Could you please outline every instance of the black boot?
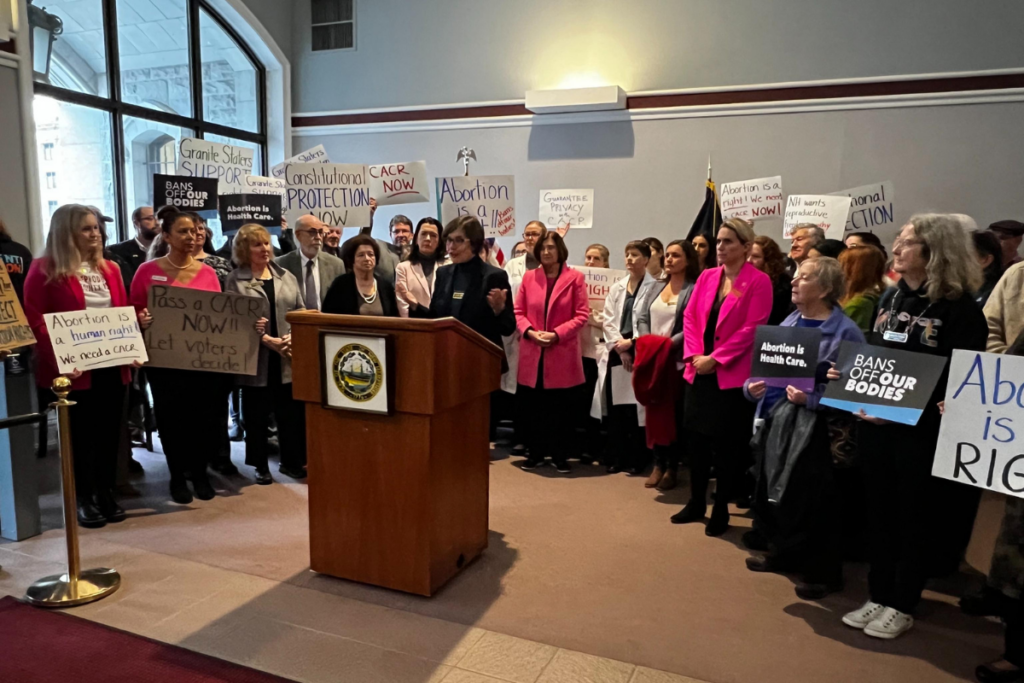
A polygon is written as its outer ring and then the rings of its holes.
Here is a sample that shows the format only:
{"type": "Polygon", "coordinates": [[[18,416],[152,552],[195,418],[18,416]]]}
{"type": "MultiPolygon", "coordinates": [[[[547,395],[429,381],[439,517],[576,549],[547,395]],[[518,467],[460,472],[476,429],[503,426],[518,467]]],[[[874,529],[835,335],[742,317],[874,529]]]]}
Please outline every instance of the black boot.
{"type": "Polygon", "coordinates": [[[79,500],[77,506],[77,516],[79,525],[86,528],[101,528],[105,526],[107,520],[94,503],[90,500],[79,500]]]}
{"type": "Polygon", "coordinates": [[[670,519],[673,524],[683,524],[703,520],[706,513],[706,505],[698,503],[691,499],[682,510],[674,515],[670,519]]]}
{"type": "Polygon", "coordinates": [[[96,506],[105,519],[109,523],[117,523],[126,519],[126,514],[123,508],[117,502],[110,490],[105,490],[97,493],[95,497],[96,506]]]}

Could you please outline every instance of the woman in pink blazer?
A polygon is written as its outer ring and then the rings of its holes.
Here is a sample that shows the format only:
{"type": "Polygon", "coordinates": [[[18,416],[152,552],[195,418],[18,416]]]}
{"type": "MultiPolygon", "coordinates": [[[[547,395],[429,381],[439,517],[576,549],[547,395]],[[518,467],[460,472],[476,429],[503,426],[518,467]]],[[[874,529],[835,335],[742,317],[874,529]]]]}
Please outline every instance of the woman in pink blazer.
{"type": "Polygon", "coordinates": [[[521,335],[517,380],[517,392],[531,408],[532,417],[525,426],[529,457],[522,465],[523,469],[530,470],[542,465],[549,454],[559,473],[571,471],[567,461],[570,433],[574,425],[565,409],[577,400],[578,388],[585,382],[579,337],[579,333],[589,318],[588,296],[583,274],[566,265],[568,251],[560,235],[550,231],[535,246],[534,255],[542,266],[526,273],[514,303],[518,331],[521,335]]]}
{"type": "Polygon", "coordinates": [[[706,497],[711,465],[715,465],[717,484],[715,505],[705,532],[710,536],[722,535],[729,526],[728,506],[748,460],[753,418],[752,404],[744,398],[742,387],[749,375],[756,327],[766,323],[772,307],[772,285],[769,277],[746,261],[755,237],[751,223],[740,219],[728,219],[719,229],[716,244],[718,267],[705,270],[698,279],[684,314],[684,377],[688,383],[685,392],[684,421],[691,463],[691,497],[684,509],[672,517],[674,524],[703,520],[706,510],[706,497]]]}
{"type": "MultiPolygon", "coordinates": [[[[136,324],[132,317],[120,322],[108,309],[129,305],[121,272],[115,263],[104,259],[100,225],[95,213],[88,207],[71,204],[59,207],[52,217],[43,257],[32,262],[24,286],[25,315],[37,340],[33,356],[41,409],[55,399],[48,389],[60,373],[44,318],[44,314],[78,312],[110,316],[113,324],[136,324]]],[[[72,380],[71,399],[77,404],[69,411],[77,497],[77,515],[80,526],[94,528],[125,519],[125,512],[113,497],[121,424],[121,409],[130,375],[129,365],[90,370],[79,366],[66,375],[72,380]]]]}
{"type": "Polygon", "coordinates": [[[439,239],[443,228],[438,220],[431,217],[425,217],[419,221],[414,235],[412,249],[407,261],[398,264],[395,270],[396,280],[395,286],[400,317],[408,318],[410,305],[406,297],[410,294],[417,302],[429,302],[432,298],[437,268],[444,264],[446,253],[439,239]]]}

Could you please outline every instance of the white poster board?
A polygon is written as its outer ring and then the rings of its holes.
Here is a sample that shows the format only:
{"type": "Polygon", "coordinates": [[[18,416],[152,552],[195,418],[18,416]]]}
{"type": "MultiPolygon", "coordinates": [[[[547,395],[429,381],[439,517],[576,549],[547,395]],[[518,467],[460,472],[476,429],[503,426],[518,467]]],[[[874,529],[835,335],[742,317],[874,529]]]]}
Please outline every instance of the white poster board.
{"type": "Polygon", "coordinates": [[[218,183],[218,195],[237,194],[254,194],[277,195],[284,197],[286,193],[286,184],[284,178],[277,178],[249,175],[242,178],[239,184],[218,183]]]}
{"type": "Polygon", "coordinates": [[[251,175],[255,152],[251,149],[223,143],[191,138],[183,138],[179,144],[177,166],[177,175],[193,177],[214,178],[220,182],[231,185],[241,184],[245,176],[251,175]]]}
{"type": "Polygon", "coordinates": [[[889,243],[898,231],[901,226],[896,224],[894,212],[894,185],[892,181],[885,181],[872,184],[832,193],[837,196],[847,196],[851,198],[851,207],[844,232],[871,232],[879,235],[884,244],[889,243]]]}
{"type": "Polygon", "coordinates": [[[603,311],[609,289],[614,283],[627,275],[627,271],[623,270],[580,266],[574,266],[575,270],[581,272],[584,276],[588,294],[588,302],[591,309],[597,311],[603,311]]]}
{"type": "Polygon", "coordinates": [[[429,180],[427,176],[425,161],[372,165],[368,166],[370,178],[370,194],[377,202],[378,206],[382,206],[428,202],[430,198],[429,180]]]}
{"type": "Polygon", "coordinates": [[[593,228],[594,200],[594,189],[560,189],[558,190],[540,190],[540,199],[539,220],[551,229],[562,228],[593,228]]]}
{"type": "Polygon", "coordinates": [[[285,170],[286,193],[285,216],[290,225],[294,225],[300,216],[312,214],[331,227],[362,227],[370,225],[370,197],[367,166],[358,164],[288,164],[285,170]]]}
{"type": "Polygon", "coordinates": [[[325,149],[321,143],[315,147],[300,153],[274,166],[271,171],[271,176],[277,178],[284,178],[285,174],[285,167],[291,163],[329,163],[329,159],[325,149]]]}
{"type": "Polygon", "coordinates": [[[136,361],[144,363],[148,360],[144,339],[138,325],[134,307],[128,306],[47,314],[43,315],[60,374],[70,373],[76,370],[86,371],[115,366],[128,365],[136,361]]]}
{"type": "Polygon", "coordinates": [[[942,420],[932,470],[934,476],[1017,497],[1024,497],[1024,375],[1024,357],[959,350],[954,350],[951,361],[942,420]]]}
{"type": "Polygon", "coordinates": [[[809,223],[822,228],[828,238],[841,239],[851,204],[851,198],[847,196],[821,195],[790,195],[787,202],[783,228],[783,239],[791,239],[792,230],[797,225],[803,223],[809,223]]]}
{"type": "Polygon", "coordinates": [[[775,176],[721,184],[720,192],[721,211],[723,219],[738,218],[755,221],[771,218],[780,218],[783,214],[783,193],[781,176],[775,176]]]}
{"type": "Polygon", "coordinates": [[[514,176],[457,176],[453,177],[435,179],[438,207],[441,223],[445,225],[450,221],[462,215],[471,215],[479,218],[487,237],[504,237],[515,232],[515,185],[514,176]]]}
{"type": "Polygon", "coordinates": [[[382,336],[367,336],[338,333],[323,334],[323,370],[324,402],[327,407],[384,414],[389,414],[389,403],[387,338],[382,336]]]}

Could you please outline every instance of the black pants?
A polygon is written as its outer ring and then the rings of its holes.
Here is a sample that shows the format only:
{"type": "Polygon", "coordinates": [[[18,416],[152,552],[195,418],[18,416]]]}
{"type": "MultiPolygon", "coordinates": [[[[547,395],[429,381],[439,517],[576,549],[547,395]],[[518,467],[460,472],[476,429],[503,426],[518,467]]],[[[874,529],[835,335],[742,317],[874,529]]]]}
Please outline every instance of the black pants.
{"type": "Polygon", "coordinates": [[[219,397],[216,417],[219,427],[215,451],[211,453],[212,459],[209,464],[225,464],[230,463],[231,448],[230,443],[228,418],[229,420],[230,397],[233,390],[233,382],[225,375],[219,387],[219,397]]]}
{"type": "Polygon", "coordinates": [[[197,482],[207,478],[206,467],[217,455],[224,426],[221,420],[221,405],[224,397],[223,387],[227,377],[218,373],[162,368],[147,368],[147,374],[154,397],[154,413],[161,442],[173,483],[188,477],[197,482]]]}
{"type": "Polygon", "coordinates": [[[525,436],[531,459],[540,460],[549,457],[556,463],[563,463],[571,454],[571,438],[574,424],[570,415],[566,413],[565,408],[570,405],[577,392],[577,388],[548,389],[544,388],[542,378],[538,378],[537,387],[533,388],[518,384],[516,396],[530,406],[532,415],[530,419],[524,426],[525,436]]]}
{"type": "Polygon", "coordinates": [[[1019,668],[1024,668],[1024,600],[1016,600],[1014,611],[1005,618],[1006,625],[1005,634],[1005,659],[1019,668]]]}
{"type": "Polygon", "coordinates": [[[280,465],[292,468],[300,468],[306,466],[306,440],[304,404],[293,399],[291,383],[256,387],[242,387],[242,412],[245,428],[246,463],[260,471],[269,471],[268,460],[268,431],[271,413],[276,417],[280,447],[280,465]]]}
{"type": "Polygon", "coordinates": [[[608,438],[610,449],[607,459],[609,464],[623,470],[641,470],[646,467],[651,457],[650,452],[646,447],[645,429],[639,426],[637,406],[632,404],[614,405],[612,401],[610,363],[605,385],[605,395],[608,414],[608,438]]]}
{"type": "Polygon", "coordinates": [[[601,421],[591,416],[591,410],[598,377],[598,363],[596,359],[582,357],[585,382],[577,388],[578,415],[576,425],[577,436],[579,444],[578,450],[588,455],[590,460],[602,460],[604,451],[601,435],[601,421]]]}
{"type": "Polygon", "coordinates": [[[122,411],[126,389],[121,377],[121,367],[91,370],[91,385],[89,389],[71,392],[68,399],[76,403],[69,408],[70,431],[74,463],[76,493],[78,500],[84,501],[101,491],[110,491],[115,487],[118,455],[122,425],[122,411]]]}
{"type": "Polygon", "coordinates": [[[712,466],[714,466],[716,479],[715,509],[721,514],[728,512],[728,503],[733,497],[737,480],[743,474],[742,470],[750,457],[749,443],[751,438],[750,428],[745,419],[737,421],[736,428],[718,432],[713,437],[689,429],[686,435],[686,441],[690,462],[690,475],[691,501],[699,505],[705,505],[712,466]]]}

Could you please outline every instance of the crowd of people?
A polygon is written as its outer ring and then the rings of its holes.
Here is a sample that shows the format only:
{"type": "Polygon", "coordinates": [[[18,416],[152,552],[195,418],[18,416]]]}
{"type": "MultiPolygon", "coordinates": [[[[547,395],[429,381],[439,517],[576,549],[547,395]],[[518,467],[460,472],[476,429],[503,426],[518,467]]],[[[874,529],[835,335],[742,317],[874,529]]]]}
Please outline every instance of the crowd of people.
{"type": "MultiPolygon", "coordinates": [[[[245,459],[260,484],[270,484],[271,441],[276,434],[282,475],[305,477],[305,415],[291,392],[291,341],[287,313],[301,309],[355,315],[431,318],[453,316],[506,350],[501,389],[492,396],[492,441],[503,423],[512,427],[510,447],[525,471],[551,465],[563,475],[579,464],[645,478],[645,487],[667,491],[688,480],[690,500],[670,520],[677,524],[704,522],[707,536],[722,536],[730,527],[730,505],[751,510],[754,527],[742,535],[751,572],[799,573],[798,596],[813,601],[844,589],[843,563],[868,558],[870,599],[842,621],[874,638],[894,638],[910,629],[926,581],[957,570],[971,533],[980,490],[930,476],[947,377],[942,377],[919,423],[912,427],[826,408],[820,400],[829,382],[842,379],[835,367],[842,341],[851,341],[946,357],[958,349],[1024,354],[1024,268],[1018,255],[1024,223],[1002,220],[981,231],[967,215],[923,214],[911,217],[888,249],[873,232],[850,232],[843,241],[827,239],[820,228],[806,223],[793,229],[789,251],[742,219],[725,219],[715,233],[663,243],[654,237],[629,241],[620,249],[627,275],[611,285],[603,306],[592,310],[583,273],[572,267],[564,233],[530,221],[506,264],[476,218],[464,216],[452,221],[391,219],[390,242],[371,238],[368,228],[342,244],[340,231],[304,215],[274,248],[267,228],[247,224],[218,252],[209,254],[211,236],[201,216],[168,208],[135,210],[133,239],[106,248],[105,216],[92,207],[66,205],[54,212],[43,256],[30,261],[23,288],[26,314],[39,342],[35,358],[40,397],[58,373],[43,318],[45,313],[133,305],[142,329],[153,323],[146,306],[152,283],[265,298],[270,314],[255,325],[261,340],[257,375],[243,377],[165,368],[111,368],[70,374],[77,406],[72,425],[81,525],[99,526],[125,517],[113,493],[119,431],[151,393],[155,420],[171,475],[170,497],[180,504],[214,497],[208,470],[232,476],[229,439],[245,438],[245,459]],[[820,329],[819,365],[813,391],[771,387],[750,377],[755,330],[761,324],[820,329]]],[[[1024,680],[1024,612],[1017,603],[1023,575],[991,578],[987,590],[964,601],[975,613],[1002,614],[1008,622],[1006,659],[978,668],[981,680],[1024,680]]],[[[996,553],[1013,556],[997,566],[1023,567],[1019,537],[1024,529],[1024,505],[1010,504],[996,553]]],[[[592,243],[578,259],[587,267],[609,268],[612,250],[592,243]]]]}

